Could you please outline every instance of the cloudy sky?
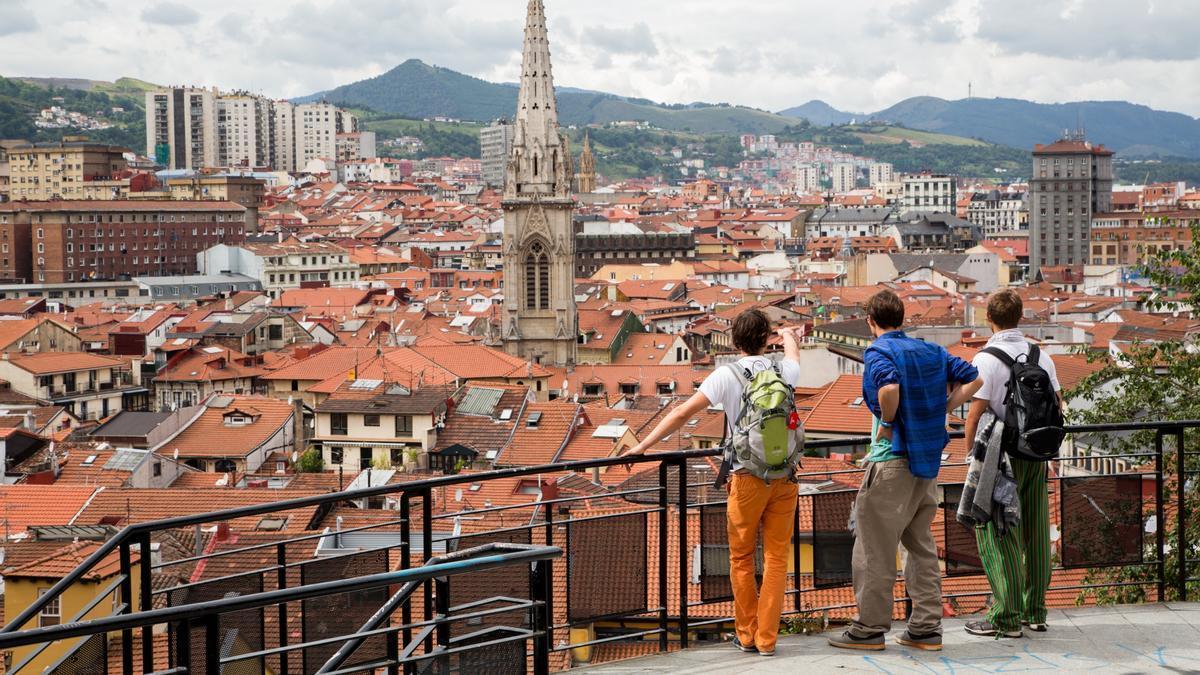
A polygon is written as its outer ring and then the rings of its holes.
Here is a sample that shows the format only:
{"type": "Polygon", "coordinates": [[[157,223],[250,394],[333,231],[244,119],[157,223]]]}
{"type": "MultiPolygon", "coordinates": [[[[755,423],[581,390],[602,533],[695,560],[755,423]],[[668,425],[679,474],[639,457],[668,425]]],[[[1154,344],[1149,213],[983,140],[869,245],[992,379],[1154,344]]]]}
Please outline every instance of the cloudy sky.
{"type": "MultiPolygon", "coordinates": [[[[781,0],[734,2],[727,0],[547,0],[557,84],[672,102],[730,102],[777,110],[817,98],[849,111],[876,111],[914,94],[963,99],[970,81],[977,96],[1017,97],[1049,102],[1089,99],[1121,99],[1200,116],[1200,52],[1195,37],[1200,0],[781,0]]],[[[516,80],[525,0],[147,0],[0,0],[0,74],[108,79],[129,75],[162,84],[197,84],[249,89],[278,97],[303,95],[379,74],[409,58],[417,58],[494,81],[516,80]]]]}

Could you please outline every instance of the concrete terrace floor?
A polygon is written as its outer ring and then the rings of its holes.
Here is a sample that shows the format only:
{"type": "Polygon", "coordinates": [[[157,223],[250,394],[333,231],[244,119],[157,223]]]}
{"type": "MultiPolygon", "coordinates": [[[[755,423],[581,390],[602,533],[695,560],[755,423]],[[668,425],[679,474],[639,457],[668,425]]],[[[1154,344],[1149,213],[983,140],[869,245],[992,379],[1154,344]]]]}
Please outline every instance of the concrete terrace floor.
{"type": "Polygon", "coordinates": [[[707,644],[690,650],[594,666],[584,669],[587,673],[606,674],[657,673],[681,674],[744,673],[953,673],[1070,672],[1111,673],[1200,673],[1200,603],[1159,604],[1050,610],[1048,632],[1036,633],[1026,630],[1024,639],[995,640],[968,635],[962,628],[965,622],[979,617],[947,619],[944,626],[944,649],[940,652],[925,652],[896,645],[892,640],[904,627],[895,623],[883,652],[851,652],[832,648],[826,643],[827,634],[781,637],[775,658],[737,652],[730,644],[707,644]]]}

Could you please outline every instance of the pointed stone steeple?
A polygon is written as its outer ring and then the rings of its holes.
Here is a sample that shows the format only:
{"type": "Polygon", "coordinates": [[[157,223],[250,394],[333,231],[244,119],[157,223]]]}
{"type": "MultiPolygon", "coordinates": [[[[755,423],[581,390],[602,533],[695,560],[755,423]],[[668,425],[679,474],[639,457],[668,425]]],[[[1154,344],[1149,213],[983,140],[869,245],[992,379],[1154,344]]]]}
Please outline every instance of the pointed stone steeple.
{"type": "Polygon", "coordinates": [[[501,336],[506,352],[536,363],[571,367],[575,363],[578,331],[578,317],[574,294],[575,264],[571,159],[565,136],[560,135],[543,0],[529,0],[523,50],[523,60],[513,145],[507,168],[503,205],[505,214],[504,223],[503,265],[505,294],[501,336]]]}
{"type": "Polygon", "coordinates": [[[591,149],[589,131],[585,129],[585,134],[582,151],[580,155],[578,167],[579,170],[576,176],[577,186],[578,193],[591,193],[595,191],[596,185],[595,159],[591,149]]]}
{"type": "Polygon", "coordinates": [[[558,130],[557,107],[543,0],[530,0],[528,5],[516,123],[517,128],[509,164],[505,198],[519,198],[523,193],[564,197],[569,195],[569,175],[565,144],[558,130]]]}

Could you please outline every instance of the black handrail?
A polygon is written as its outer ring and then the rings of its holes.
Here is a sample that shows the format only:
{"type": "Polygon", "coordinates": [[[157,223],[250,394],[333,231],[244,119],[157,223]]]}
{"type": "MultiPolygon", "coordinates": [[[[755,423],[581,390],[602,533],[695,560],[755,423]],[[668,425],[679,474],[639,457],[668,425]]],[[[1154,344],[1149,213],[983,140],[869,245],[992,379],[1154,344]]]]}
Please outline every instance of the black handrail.
{"type": "Polygon", "coordinates": [[[38,628],[0,635],[0,651],[29,645],[84,636],[150,627],[161,624],[189,621],[221,614],[254,609],[329,595],[376,589],[396,584],[419,583],[441,577],[488,570],[511,565],[549,560],[562,556],[562,550],[558,547],[495,543],[462,552],[465,554],[488,554],[477,557],[466,557],[433,565],[336,580],[139,612],[38,628]]]}
{"type": "MultiPolygon", "coordinates": [[[[397,494],[401,496],[401,516],[399,522],[403,541],[400,545],[402,568],[409,568],[411,549],[407,534],[409,527],[409,502],[415,496],[421,498],[422,518],[422,534],[426,543],[424,558],[431,557],[428,544],[431,540],[431,497],[434,490],[442,487],[541,474],[579,473],[601,467],[654,463],[659,465],[659,486],[630,492],[659,492],[659,507],[637,512],[649,514],[658,513],[661,523],[667,514],[663,503],[667,497],[666,467],[674,467],[678,471],[679,515],[682,523],[689,508],[703,505],[687,503],[687,491],[694,486],[687,482],[687,468],[689,460],[710,458],[719,454],[719,449],[675,451],[635,457],[616,457],[525,467],[514,467],[482,473],[442,476],[404,483],[310,496],[200,514],[194,514],[128,525],[91,555],[78,567],[60,581],[0,631],[0,648],[18,634],[23,638],[22,644],[31,644],[62,637],[46,637],[43,631],[63,630],[59,627],[17,632],[28,623],[51,601],[113,551],[120,550],[127,583],[130,566],[128,558],[132,547],[140,547],[142,554],[143,596],[140,608],[128,603],[124,612],[143,611],[98,621],[128,620],[132,617],[156,616],[151,613],[165,610],[150,610],[149,574],[151,567],[148,553],[150,534],[156,531],[222,521],[303,508],[328,506],[341,502],[397,494]]],[[[1120,431],[1158,431],[1159,453],[1162,435],[1177,435],[1182,448],[1182,434],[1185,429],[1200,426],[1200,421],[1170,420],[1129,422],[1110,424],[1080,425],[1066,428],[1069,433],[1096,433],[1120,431]]],[[[173,608],[178,611],[194,610],[192,617],[201,616],[209,620],[214,616],[241,609],[237,601],[227,600],[204,602],[173,608]]],[[[132,672],[132,655],[129,648],[134,627],[146,628],[145,624],[132,624],[122,628],[108,628],[108,623],[90,622],[90,628],[76,635],[90,635],[101,631],[120,630],[125,648],[123,668],[127,672],[132,672]]],[[[806,445],[807,450],[860,446],[870,442],[869,437],[842,437],[810,440],[806,445]]],[[[313,584],[284,590],[281,583],[281,589],[269,593],[296,593],[266,604],[284,603],[323,594],[327,584],[313,584]]],[[[680,628],[681,644],[687,646],[688,628],[686,585],[680,582],[680,628]]],[[[513,508],[552,507],[555,503],[585,499],[601,499],[624,494],[619,492],[605,492],[585,497],[546,500],[513,508]]],[[[144,629],[142,636],[144,642],[143,667],[148,668],[153,655],[150,630],[144,629]]],[[[425,584],[425,617],[428,622],[432,615],[430,595],[432,577],[426,577],[415,584],[425,584]]],[[[661,644],[666,638],[666,602],[653,611],[659,614],[660,629],[650,632],[659,634],[661,644]]],[[[678,532],[680,551],[687,551],[687,529],[681,525],[678,532]]],[[[680,555],[678,574],[681,580],[687,576],[687,558],[680,555]]],[[[547,508],[547,544],[551,543],[550,536],[553,513],[547,508]]],[[[257,548],[277,547],[281,554],[286,541],[250,547],[257,548]]],[[[407,626],[411,609],[408,602],[401,602],[407,626]]],[[[428,635],[423,635],[427,653],[433,644],[428,635]]],[[[666,527],[661,530],[659,546],[664,548],[666,527]]],[[[269,594],[260,593],[238,599],[260,598],[269,594]]],[[[289,565],[281,562],[279,566],[280,576],[289,565]]],[[[951,437],[962,438],[963,431],[953,431],[951,437]]],[[[123,591],[132,603],[131,590],[123,587],[123,591]]],[[[380,577],[375,576],[342,581],[361,581],[380,577]]],[[[1165,528],[1160,516],[1160,540],[1165,528]]],[[[413,572],[429,569],[422,567],[401,572],[413,572]]],[[[666,583],[662,578],[660,592],[665,591],[666,583]]],[[[1164,575],[1160,574],[1158,583],[1161,589],[1164,575]]],[[[519,529],[539,527],[532,523],[519,529]]],[[[507,510],[508,506],[484,510],[507,510]]],[[[549,649],[549,637],[545,637],[545,648],[549,649]]],[[[155,623],[171,620],[157,617],[155,623]]],[[[1061,458],[1064,463],[1077,458],[1061,458]]],[[[660,569],[660,578],[665,576],[665,570],[660,569]]],[[[1159,474],[1160,490],[1162,481],[1160,469],[1159,474]]],[[[409,630],[405,629],[407,645],[409,630]]],[[[399,579],[389,577],[394,584],[399,579]]],[[[817,471],[814,475],[830,473],[817,471]]],[[[1161,467],[1161,454],[1157,463],[1161,467]]],[[[360,528],[365,530],[378,525],[360,528]]],[[[1162,560],[1158,562],[1161,572],[1162,560]]],[[[283,626],[281,609],[281,632],[283,626]]],[[[660,559],[660,568],[665,559],[660,559]]]]}

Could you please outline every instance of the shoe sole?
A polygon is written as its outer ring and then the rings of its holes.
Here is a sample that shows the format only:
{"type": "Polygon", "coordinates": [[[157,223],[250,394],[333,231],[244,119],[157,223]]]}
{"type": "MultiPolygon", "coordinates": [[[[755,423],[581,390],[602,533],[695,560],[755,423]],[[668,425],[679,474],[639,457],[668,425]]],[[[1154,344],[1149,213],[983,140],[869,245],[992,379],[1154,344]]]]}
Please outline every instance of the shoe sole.
{"type": "Polygon", "coordinates": [[[758,651],[758,655],[764,657],[774,657],[775,655],[775,651],[767,652],[758,651]]]}
{"type": "Polygon", "coordinates": [[[977,636],[984,637],[1020,638],[1024,636],[1022,631],[1014,632],[990,631],[992,632],[974,631],[969,629],[965,629],[967,633],[977,636]]]}
{"type": "Polygon", "coordinates": [[[1046,632],[1047,628],[1046,624],[1023,624],[1032,631],[1037,632],[1046,632]]]}
{"type": "Polygon", "coordinates": [[[863,651],[882,651],[886,648],[884,644],[865,644],[843,643],[829,641],[830,645],[836,648],[840,648],[863,651]]]}
{"type": "Polygon", "coordinates": [[[909,647],[927,651],[942,651],[942,644],[934,644],[912,641],[899,637],[898,636],[895,640],[898,644],[909,647]]]}

